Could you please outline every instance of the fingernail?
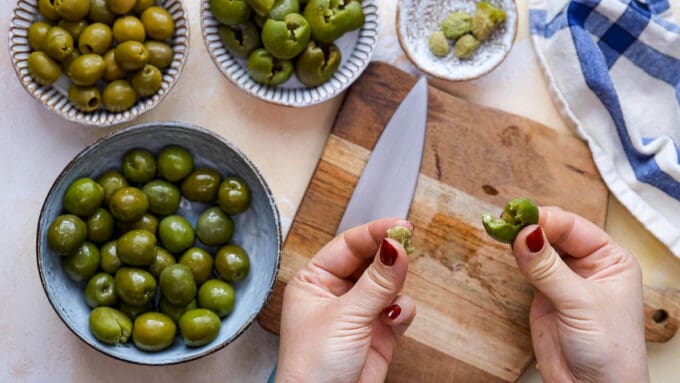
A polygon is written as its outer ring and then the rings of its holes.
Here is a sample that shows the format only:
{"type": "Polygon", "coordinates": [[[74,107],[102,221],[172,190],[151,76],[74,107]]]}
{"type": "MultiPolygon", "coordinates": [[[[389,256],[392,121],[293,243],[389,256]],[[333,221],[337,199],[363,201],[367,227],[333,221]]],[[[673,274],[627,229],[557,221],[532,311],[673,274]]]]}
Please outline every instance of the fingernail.
{"type": "Polygon", "coordinates": [[[393,304],[385,309],[384,312],[387,317],[392,320],[396,319],[400,314],[401,312],[401,307],[395,304],[393,304]]]}
{"type": "Polygon", "coordinates": [[[383,264],[387,266],[392,266],[395,262],[398,255],[397,249],[386,239],[383,239],[380,250],[380,259],[383,264]]]}
{"type": "Polygon", "coordinates": [[[531,252],[536,253],[543,249],[544,245],[544,241],[543,232],[540,226],[539,226],[526,237],[526,242],[527,246],[531,252]]]}

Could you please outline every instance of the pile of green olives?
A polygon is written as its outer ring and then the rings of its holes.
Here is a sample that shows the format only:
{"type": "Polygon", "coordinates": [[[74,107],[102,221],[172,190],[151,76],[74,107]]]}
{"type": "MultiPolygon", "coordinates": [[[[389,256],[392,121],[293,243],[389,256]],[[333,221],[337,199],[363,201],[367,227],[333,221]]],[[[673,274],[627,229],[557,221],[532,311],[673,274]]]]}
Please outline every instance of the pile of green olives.
{"type": "Polygon", "coordinates": [[[219,333],[222,318],[230,314],[235,304],[235,292],[232,285],[246,278],[251,267],[247,250],[232,242],[236,226],[232,217],[247,211],[251,202],[251,192],[244,180],[236,176],[223,177],[217,169],[195,166],[192,153],[179,145],[165,146],[156,156],[145,149],[133,149],[124,154],[119,169],[110,169],[94,178],[83,177],[72,182],[65,191],[62,202],[63,212],[50,225],[47,232],[48,247],[61,256],[62,266],[68,278],[83,285],[85,304],[92,309],[89,319],[90,330],[97,339],[108,344],[126,343],[130,337],[137,348],[146,351],[161,351],[172,344],[178,331],[186,344],[193,347],[209,344],[219,333]],[[180,205],[206,207],[193,226],[181,213],[180,205]]]}
{"type": "Polygon", "coordinates": [[[165,8],[156,5],[156,0],[38,0],[38,8],[41,18],[29,27],[27,37],[32,50],[27,60],[27,67],[33,79],[41,85],[52,85],[64,73],[72,80],[67,95],[71,104],[80,111],[91,112],[103,106],[107,111],[118,112],[130,109],[140,97],[151,96],[162,87],[162,70],[170,66],[174,55],[172,47],[168,42],[174,34],[175,26],[172,16],[165,8]]]}
{"type": "Polygon", "coordinates": [[[360,0],[210,0],[210,11],[220,23],[218,33],[224,46],[233,56],[246,59],[248,72],[253,81],[268,85],[279,85],[289,80],[294,71],[298,80],[307,86],[317,86],[329,80],[339,67],[342,59],[340,50],[333,42],[347,32],[358,29],[364,24],[365,18],[360,0]]]}

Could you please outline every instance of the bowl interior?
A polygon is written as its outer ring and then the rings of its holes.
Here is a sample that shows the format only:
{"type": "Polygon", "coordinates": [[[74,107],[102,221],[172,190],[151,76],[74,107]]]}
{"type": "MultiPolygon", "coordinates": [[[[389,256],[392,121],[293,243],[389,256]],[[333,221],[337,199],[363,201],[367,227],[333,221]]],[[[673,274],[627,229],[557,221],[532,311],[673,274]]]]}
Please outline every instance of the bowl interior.
{"type": "MultiPolygon", "coordinates": [[[[151,123],[129,128],[102,139],[83,151],[68,165],[55,182],[45,201],[39,221],[37,242],[38,265],[45,291],[52,305],[64,322],[77,336],[96,349],[119,359],[142,364],[171,364],[194,359],[220,348],[232,341],[245,330],[262,308],[273,286],[278,269],[281,244],[281,237],[278,213],[270,191],[257,170],[246,158],[229,144],[210,132],[186,125],[173,123],[151,123]],[[90,310],[85,304],[82,284],[71,281],[61,267],[60,257],[47,246],[46,232],[49,226],[56,216],[63,213],[61,209],[63,196],[67,187],[76,179],[82,177],[95,178],[106,170],[118,168],[124,154],[132,148],[144,148],[157,154],[164,145],[177,144],[185,147],[193,153],[196,167],[205,166],[217,169],[223,176],[237,175],[246,181],[252,192],[252,205],[246,212],[233,217],[237,228],[232,242],[245,248],[251,260],[250,274],[246,279],[233,285],[236,293],[236,303],[233,311],[222,320],[222,326],[218,338],[204,347],[188,348],[178,336],[170,348],[162,352],[148,353],[135,348],[130,341],[124,345],[109,346],[98,341],[89,331],[88,319],[90,310]]],[[[194,226],[199,215],[209,205],[192,203],[182,198],[179,214],[185,216],[194,226]]],[[[213,255],[217,248],[208,248],[213,255]]]]}

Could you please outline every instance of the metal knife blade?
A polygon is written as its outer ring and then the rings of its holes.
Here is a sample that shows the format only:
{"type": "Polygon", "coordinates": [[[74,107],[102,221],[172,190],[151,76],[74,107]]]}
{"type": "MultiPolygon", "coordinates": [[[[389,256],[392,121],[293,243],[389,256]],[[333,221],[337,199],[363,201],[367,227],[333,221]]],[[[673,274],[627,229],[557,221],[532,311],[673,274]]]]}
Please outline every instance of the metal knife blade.
{"type": "Polygon", "coordinates": [[[407,217],[416,187],[423,154],[426,129],[428,104],[428,89],[426,77],[421,77],[402,102],[391,118],[380,137],[360,177],[339,225],[337,234],[350,228],[376,219],[390,216],[407,217]]]}

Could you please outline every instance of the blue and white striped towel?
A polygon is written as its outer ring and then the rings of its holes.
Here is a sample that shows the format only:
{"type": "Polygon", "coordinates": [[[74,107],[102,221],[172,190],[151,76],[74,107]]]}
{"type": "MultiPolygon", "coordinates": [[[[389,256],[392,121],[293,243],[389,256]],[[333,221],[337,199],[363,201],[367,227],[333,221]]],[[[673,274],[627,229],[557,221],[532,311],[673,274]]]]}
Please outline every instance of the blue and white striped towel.
{"type": "Polygon", "coordinates": [[[672,15],[667,0],[648,0],[644,2],[633,0],[530,0],[530,23],[534,46],[558,106],[579,135],[588,142],[598,169],[612,193],[658,238],[680,258],[680,27],[671,22],[672,15]]]}

